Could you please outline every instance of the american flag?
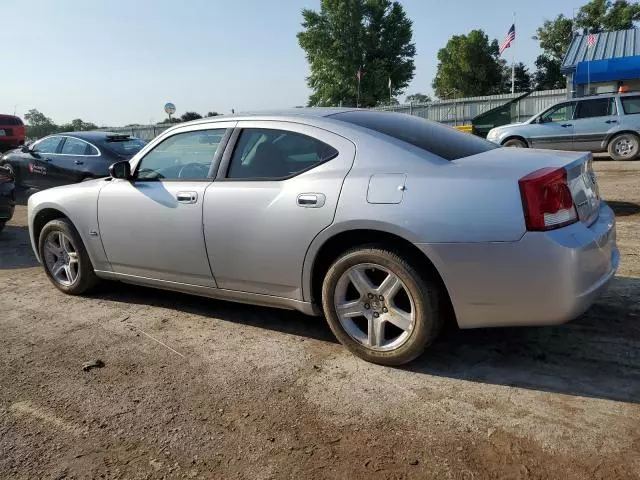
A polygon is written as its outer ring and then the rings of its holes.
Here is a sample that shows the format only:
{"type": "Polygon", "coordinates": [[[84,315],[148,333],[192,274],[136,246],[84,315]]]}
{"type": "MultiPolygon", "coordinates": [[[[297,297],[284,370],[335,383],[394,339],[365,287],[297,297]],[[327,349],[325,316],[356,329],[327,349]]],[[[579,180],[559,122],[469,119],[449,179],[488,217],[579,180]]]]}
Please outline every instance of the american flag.
{"type": "Polygon", "coordinates": [[[512,25],[502,43],[499,49],[499,53],[502,54],[504,50],[510,47],[512,42],[515,40],[515,24],[512,24],[512,25]]]}
{"type": "Polygon", "coordinates": [[[596,36],[592,33],[588,35],[587,40],[587,47],[589,48],[593,47],[596,43],[596,36]]]}

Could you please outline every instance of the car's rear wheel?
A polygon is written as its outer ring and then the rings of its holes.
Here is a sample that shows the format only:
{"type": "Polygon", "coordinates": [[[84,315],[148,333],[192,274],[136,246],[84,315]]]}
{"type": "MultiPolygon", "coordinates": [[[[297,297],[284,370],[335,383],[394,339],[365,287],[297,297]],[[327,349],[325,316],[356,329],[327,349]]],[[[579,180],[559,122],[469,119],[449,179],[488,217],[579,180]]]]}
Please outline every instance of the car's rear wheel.
{"type": "Polygon", "coordinates": [[[507,147],[516,148],[527,148],[527,145],[523,140],[515,138],[511,138],[513,139],[509,139],[503,143],[503,146],[507,147]]]}
{"type": "Polygon", "coordinates": [[[94,272],[91,262],[81,239],[74,226],[66,219],[56,219],[47,223],[41,231],[39,239],[39,251],[45,271],[50,280],[57,288],[65,293],[75,295],[85,293],[97,283],[98,279],[94,272]]]}
{"type": "Polygon", "coordinates": [[[629,133],[624,133],[615,136],[609,143],[608,150],[609,155],[615,160],[631,160],[636,158],[640,150],[640,140],[636,135],[629,133]]]}
{"type": "Polygon", "coordinates": [[[355,354],[365,360],[384,365],[401,365],[418,357],[437,336],[442,326],[443,321],[439,308],[439,292],[437,287],[413,268],[403,256],[382,246],[362,246],[349,251],[338,258],[329,269],[323,282],[322,299],[324,312],[331,329],[340,342],[355,354]]]}

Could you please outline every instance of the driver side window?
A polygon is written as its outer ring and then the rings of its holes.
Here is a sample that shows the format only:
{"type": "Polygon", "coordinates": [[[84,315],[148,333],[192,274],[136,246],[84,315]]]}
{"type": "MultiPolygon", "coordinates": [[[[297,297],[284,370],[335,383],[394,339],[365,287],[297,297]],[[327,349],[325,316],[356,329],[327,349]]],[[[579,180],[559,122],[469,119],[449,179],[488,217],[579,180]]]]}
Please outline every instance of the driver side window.
{"type": "Polygon", "coordinates": [[[544,122],[563,122],[568,121],[573,119],[575,107],[575,102],[556,106],[543,115],[544,122]]]}
{"type": "Polygon", "coordinates": [[[137,180],[205,180],[212,177],[210,172],[215,154],[222,139],[226,133],[226,129],[216,129],[214,130],[200,130],[175,134],[165,139],[144,156],[139,164],[135,175],[137,180]]]}

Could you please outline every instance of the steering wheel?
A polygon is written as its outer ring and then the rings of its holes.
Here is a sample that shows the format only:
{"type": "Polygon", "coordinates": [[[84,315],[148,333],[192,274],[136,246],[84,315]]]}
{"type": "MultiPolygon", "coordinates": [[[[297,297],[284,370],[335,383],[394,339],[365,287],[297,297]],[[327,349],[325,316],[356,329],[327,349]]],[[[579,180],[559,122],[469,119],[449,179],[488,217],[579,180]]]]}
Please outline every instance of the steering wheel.
{"type": "Polygon", "coordinates": [[[206,178],[210,172],[208,167],[198,163],[190,163],[181,167],[178,173],[178,179],[188,178],[194,179],[206,178]]]}

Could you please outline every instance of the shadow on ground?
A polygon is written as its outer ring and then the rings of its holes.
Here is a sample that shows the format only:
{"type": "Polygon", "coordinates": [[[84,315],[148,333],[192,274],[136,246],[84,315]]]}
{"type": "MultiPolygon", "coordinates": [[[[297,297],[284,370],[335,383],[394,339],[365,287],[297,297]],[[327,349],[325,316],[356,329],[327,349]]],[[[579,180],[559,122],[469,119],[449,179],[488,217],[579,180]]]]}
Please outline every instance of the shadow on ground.
{"type": "Polygon", "coordinates": [[[6,224],[0,235],[0,270],[6,269],[29,268],[39,265],[32,250],[27,226],[21,226],[6,224]]]}
{"type": "MultiPolygon", "coordinates": [[[[628,402],[640,403],[640,307],[635,300],[640,292],[640,278],[621,277],[615,279],[610,290],[588,313],[571,323],[552,327],[461,330],[454,327],[447,329],[422,357],[405,367],[407,371],[471,381],[628,402]]],[[[96,295],[101,298],[126,303],[142,304],[174,309],[223,321],[238,323],[328,342],[336,342],[323,318],[308,317],[299,313],[200,298],[187,295],[119,284],[112,283],[104,285],[96,295]]]]}
{"type": "Polygon", "coordinates": [[[628,216],[632,216],[640,213],[640,204],[635,203],[631,202],[621,201],[613,201],[607,200],[607,204],[612,208],[616,216],[621,217],[628,216]]]}

